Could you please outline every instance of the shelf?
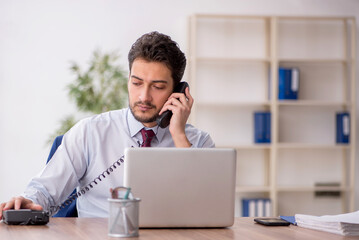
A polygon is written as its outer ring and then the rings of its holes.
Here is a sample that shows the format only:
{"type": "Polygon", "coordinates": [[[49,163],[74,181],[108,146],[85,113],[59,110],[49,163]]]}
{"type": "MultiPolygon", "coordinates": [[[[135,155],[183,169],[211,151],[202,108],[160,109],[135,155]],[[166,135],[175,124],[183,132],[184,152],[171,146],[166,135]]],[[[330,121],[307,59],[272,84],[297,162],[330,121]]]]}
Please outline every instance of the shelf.
{"type": "Polygon", "coordinates": [[[270,149],[271,147],[271,145],[269,144],[250,144],[246,145],[238,145],[234,146],[224,145],[215,146],[218,148],[231,148],[239,150],[247,150],[264,149],[270,149]]]}
{"type": "MultiPolygon", "coordinates": [[[[350,144],[324,144],[304,143],[278,143],[277,146],[278,149],[314,149],[337,150],[341,150],[350,149],[350,144]]],[[[231,148],[239,150],[245,150],[266,149],[270,149],[273,145],[269,143],[264,143],[262,144],[258,144],[238,145],[234,146],[226,145],[221,145],[215,146],[218,148],[231,148]]]]}
{"type": "Polygon", "coordinates": [[[216,14],[195,14],[196,18],[205,18],[216,19],[214,18],[221,19],[253,19],[264,20],[262,19],[269,20],[270,18],[270,16],[264,16],[266,15],[261,16],[247,15],[240,15],[216,14]]]}
{"type": "Polygon", "coordinates": [[[334,21],[351,20],[355,20],[355,17],[341,16],[332,16],[334,17],[328,16],[277,16],[263,15],[259,16],[251,15],[239,15],[209,14],[196,14],[195,16],[198,18],[209,18],[214,19],[212,18],[225,19],[260,19],[269,20],[273,17],[278,19],[279,20],[294,20],[315,21],[319,21],[317,20],[326,21],[334,21]]]}
{"type": "Polygon", "coordinates": [[[321,145],[323,144],[304,143],[278,143],[277,147],[279,148],[277,149],[326,149],[330,150],[331,149],[335,150],[348,149],[350,148],[350,145],[346,144],[332,144],[334,145],[329,144],[321,145]]]}
{"type": "MultiPolygon", "coordinates": [[[[274,59],[266,58],[244,57],[192,57],[188,58],[191,60],[195,60],[198,62],[232,62],[230,63],[237,62],[261,62],[268,63],[272,61],[276,61],[274,59]]],[[[303,58],[278,58],[278,60],[279,64],[284,63],[306,63],[310,64],[315,63],[334,63],[343,64],[355,61],[352,59],[349,60],[345,59],[341,59],[309,58],[305,59],[303,58]]]]}
{"type": "Polygon", "coordinates": [[[285,62],[298,63],[338,63],[343,64],[348,62],[348,60],[346,59],[334,59],[327,58],[329,59],[321,58],[278,58],[279,63],[285,62]]]}
{"type": "MultiPolygon", "coordinates": [[[[342,102],[320,101],[321,100],[278,100],[276,101],[279,106],[295,106],[316,107],[350,107],[351,105],[350,103],[342,102]]],[[[204,107],[202,106],[209,107],[241,107],[262,106],[270,106],[272,102],[268,101],[264,101],[262,102],[240,102],[236,103],[230,102],[198,102],[197,101],[196,106],[204,107]]]]}
{"type": "MultiPolygon", "coordinates": [[[[336,111],[347,111],[351,113],[349,127],[351,132],[356,132],[355,111],[356,103],[355,99],[356,45],[355,39],[356,31],[355,18],[338,16],[258,16],[198,14],[191,17],[188,52],[190,68],[189,80],[193,86],[193,95],[196,100],[193,110],[193,124],[215,136],[218,147],[236,149],[239,164],[236,191],[240,195],[265,195],[272,200],[272,213],[277,216],[282,212],[293,212],[293,205],[283,204],[289,198],[294,198],[301,193],[314,193],[315,191],[344,192],[335,203],[341,206],[343,212],[354,210],[355,196],[355,184],[356,138],[350,137],[351,144],[336,144],[336,111]],[[299,93],[299,100],[278,100],[279,67],[298,68],[300,72],[299,93]],[[254,115],[255,111],[271,111],[271,125],[254,123],[254,115]],[[263,132],[270,128],[272,143],[258,144],[253,142],[255,132],[263,132]],[[338,180],[339,186],[313,186],[318,179],[338,180]],[[290,193],[289,196],[281,196],[282,193],[290,193]],[[294,175],[296,180],[291,182],[294,175]]],[[[316,205],[311,203],[305,206],[307,212],[316,211],[316,205]]],[[[323,208],[331,211],[332,205],[327,204],[323,208]]]]}
{"type": "Polygon", "coordinates": [[[244,63],[251,62],[260,62],[269,63],[271,59],[267,58],[261,58],[239,57],[202,57],[192,58],[194,57],[190,58],[193,60],[194,59],[198,61],[199,62],[221,62],[219,63],[228,62],[232,63],[235,62],[246,62],[244,63]]]}
{"type": "Polygon", "coordinates": [[[355,20],[355,17],[341,16],[332,16],[334,17],[328,16],[278,16],[276,17],[280,20],[292,20],[311,21],[336,21],[351,20],[355,20]]]}
{"type": "Polygon", "coordinates": [[[264,102],[241,102],[237,103],[229,102],[228,103],[222,102],[223,103],[215,102],[202,102],[196,103],[196,107],[212,107],[216,108],[220,107],[233,108],[254,107],[268,107],[270,106],[270,102],[268,101],[264,102]]]}
{"type": "Polygon", "coordinates": [[[318,101],[320,100],[278,100],[277,103],[280,106],[296,106],[315,107],[349,107],[350,105],[349,103],[341,102],[320,101],[318,101]]]}
{"type": "Polygon", "coordinates": [[[242,193],[253,192],[251,193],[260,192],[268,192],[270,191],[270,187],[264,186],[237,186],[236,189],[236,193],[242,193]]]}
{"type": "Polygon", "coordinates": [[[328,191],[332,192],[337,191],[343,192],[351,190],[347,187],[323,187],[305,186],[280,186],[276,189],[280,192],[305,192],[324,191],[328,191]]]}
{"type": "MultiPolygon", "coordinates": [[[[278,149],[320,149],[335,150],[339,150],[350,149],[350,144],[324,144],[304,143],[278,143],[277,146],[278,149]]],[[[239,150],[264,149],[270,149],[273,145],[269,143],[264,143],[262,144],[258,144],[238,145],[234,146],[226,145],[221,145],[215,146],[218,148],[231,148],[239,150]]]]}

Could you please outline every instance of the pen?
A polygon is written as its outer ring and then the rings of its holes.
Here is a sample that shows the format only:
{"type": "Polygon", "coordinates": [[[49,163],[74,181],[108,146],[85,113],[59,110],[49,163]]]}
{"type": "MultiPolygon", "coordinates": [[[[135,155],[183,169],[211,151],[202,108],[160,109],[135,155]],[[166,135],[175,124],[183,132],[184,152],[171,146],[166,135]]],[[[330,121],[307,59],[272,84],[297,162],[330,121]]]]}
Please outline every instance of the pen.
{"type": "Polygon", "coordinates": [[[123,199],[128,199],[129,195],[130,191],[131,193],[131,188],[129,188],[131,187],[127,188],[127,190],[123,199]]]}

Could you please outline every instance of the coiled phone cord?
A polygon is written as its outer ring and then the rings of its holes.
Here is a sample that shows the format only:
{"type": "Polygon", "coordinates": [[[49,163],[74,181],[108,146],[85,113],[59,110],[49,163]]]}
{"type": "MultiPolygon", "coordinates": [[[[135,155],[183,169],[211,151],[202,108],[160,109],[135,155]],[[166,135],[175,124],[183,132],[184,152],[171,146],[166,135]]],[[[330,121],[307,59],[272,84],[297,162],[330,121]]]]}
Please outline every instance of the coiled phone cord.
{"type": "Polygon", "coordinates": [[[84,187],[79,190],[79,191],[74,193],[67,198],[63,203],[57,206],[50,206],[50,216],[69,205],[79,197],[83,195],[87,192],[104,179],[112,173],[116,168],[121,166],[121,165],[124,161],[124,155],[117,160],[108,168],[99,175],[92,181],[84,187]]]}
{"type": "MultiPolygon", "coordinates": [[[[121,165],[124,161],[124,155],[117,160],[108,168],[99,175],[92,181],[84,187],[79,190],[79,191],[74,193],[67,198],[63,203],[57,206],[50,206],[50,213],[49,211],[50,216],[69,205],[79,197],[83,195],[104,179],[112,173],[116,168],[121,166],[121,165]]],[[[143,143],[142,144],[138,141],[137,140],[138,147],[142,147],[143,143]]],[[[158,126],[156,131],[155,135],[157,135],[158,130],[158,126]]]]}

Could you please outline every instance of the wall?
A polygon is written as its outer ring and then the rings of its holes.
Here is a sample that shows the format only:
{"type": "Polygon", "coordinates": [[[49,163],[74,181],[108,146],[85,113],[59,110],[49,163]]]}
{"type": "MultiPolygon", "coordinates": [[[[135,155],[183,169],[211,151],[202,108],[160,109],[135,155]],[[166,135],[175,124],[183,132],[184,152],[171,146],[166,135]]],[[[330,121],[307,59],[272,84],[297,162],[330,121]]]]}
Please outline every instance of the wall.
{"type": "MultiPolygon", "coordinates": [[[[355,0],[218,0],[170,1],[158,0],[146,1],[84,0],[72,1],[68,0],[56,1],[34,0],[30,1],[20,0],[6,0],[0,2],[0,167],[0,202],[7,201],[10,197],[20,194],[32,176],[38,173],[44,165],[50,147],[44,144],[48,137],[57,127],[64,116],[75,112],[74,104],[68,100],[65,86],[74,79],[69,70],[71,61],[76,61],[84,67],[96,47],[106,51],[118,49],[122,57],[120,62],[127,71],[126,55],[132,43],[143,33],[155,30],[166,33],[179,43],[182,49],[187,50],[187,16],[196,13],[235,14],[250,15],[305,15],[356,16],[359,20],[359,2],[355,0]]],[[[359,209],[359,183],[356,187],[356,209],[359,209]]],[[[357,172],[359,172],[359,162],[357,161],[357,172]]],[[[359,114],[357,108],[357,120],[359,114]]],[[[357,148],[357,159],[359,153],[357,148]]]]}

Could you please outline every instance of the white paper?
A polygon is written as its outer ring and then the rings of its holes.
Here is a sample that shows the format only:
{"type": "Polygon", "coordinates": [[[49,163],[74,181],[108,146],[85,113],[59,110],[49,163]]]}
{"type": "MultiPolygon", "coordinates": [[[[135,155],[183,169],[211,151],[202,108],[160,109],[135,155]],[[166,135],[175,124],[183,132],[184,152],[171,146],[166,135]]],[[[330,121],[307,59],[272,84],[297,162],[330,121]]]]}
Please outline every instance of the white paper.
{"type": "Polygon", "coordinates": [[[314,216],[310,215],[296,214],[295,217],[298,226],[313,229],[334,233],[347,236],[359,236],[359,211],[355,212],[335,215],[314,216]]]}

